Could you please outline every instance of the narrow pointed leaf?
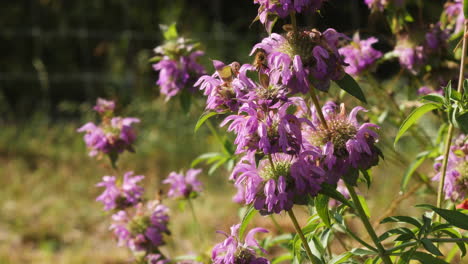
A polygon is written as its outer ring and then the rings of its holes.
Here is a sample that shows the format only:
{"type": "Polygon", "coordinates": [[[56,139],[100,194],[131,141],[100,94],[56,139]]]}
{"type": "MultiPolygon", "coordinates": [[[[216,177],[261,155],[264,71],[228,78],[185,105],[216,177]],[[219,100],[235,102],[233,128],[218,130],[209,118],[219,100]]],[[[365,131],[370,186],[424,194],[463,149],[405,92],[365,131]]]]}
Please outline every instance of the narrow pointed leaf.
{"type": "Polygon", "coordinates": [[[443,256],[442,252],[433,244],[433,242],[426,238],[422,238],[421,241],[423,245],[424,248],[429,252],[437,256],[443,256]]]}
{"type": "Polygon", "coordinates": [[[317,212],[317,213],[323,222],[327,227],[331,227],[331,225],[329,211],[328,207],[329,197],[325,195],[321,194],[320,194],[315,197],[315,205],[317,212]]]}
{"type": "Polygon", "coordinates": [[[403,122],[399,130],[395,139],[394,143],[396,146],[396,144],[404,133],[426,113],[431,111],[440,107],[440,105],[432,103],[428,103],[428,104],[423,105],[414,110],[403,122]]]}
{"type": "Polygon", "coordinates": [[[448,210],[435,207],[431,205],[425,204],[421,205],[417,205],[417,207],[420,207],[432,209],[434,211],[447,221],[448,223],[452,224],[452,225],[462,229],[468,230],[468,215],[465,214],[461,212],[453,210],[448,210]]]}
{"type": "Polygon", "coordinates": [[[354,79],[354,78],[347,74],[345,74],[345,75],[341,80],[335,81],[341,89],[342,89],[359,100],[364,103],[367,103],[365,96],[362,90],[359,85],[354,79]]]}
{"type": "Polygon", "coordinates": [[[200,127],[210,118],[221,113],[216,112],[204,112],[200,117],[195,126],[194,132],[197,132],[200,127]]]}

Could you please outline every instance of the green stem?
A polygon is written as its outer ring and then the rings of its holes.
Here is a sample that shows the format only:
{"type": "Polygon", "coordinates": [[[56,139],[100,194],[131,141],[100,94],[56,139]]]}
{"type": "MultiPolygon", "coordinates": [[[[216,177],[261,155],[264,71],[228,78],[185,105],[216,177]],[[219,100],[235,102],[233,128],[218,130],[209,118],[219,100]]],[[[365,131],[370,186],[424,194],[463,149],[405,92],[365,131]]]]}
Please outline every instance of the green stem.
{"type": "Polygon", "coordinates": [[[296,16],[294,11],[293,10],[290,14],[292,27],[293,27],[294,36],[296,37],[298,32],[297,23],[297,21],[296,16]]]}
{"type": "Polygon", "coordinates": [[[200,242],[204,241],[203,240],[203,238],[199,222],[197,218],[193,203],[192,204],[192,200],[189,198],[187,198],[187,202],[188,202],[193,219],[196,226],[197,232],[199,236],[200,242]]]}
{"type": "Polygon", "coordinates": [[[315,92],[315,88],[311,85],[310,92],[311,98],[316,109],[316,111],[322,124],[324,127],[324,128],[328,130],[328,126],[323,114],[323,113],[318,100],[315,92]]]}
{"type": "MultiPolygon", "coordinates": [[[[452,123],[450,123],[445,143],[444,157],[442,165],[441,177],[439,183],[438,193],[437,200],[437,207],[441,209],[444,197],[444,189],[443,191],[445,181],[449,155],[453,133],[454,128],[452,123]]],[[[465,20],[464,27],[464,33],[463,38],[462,51],[459,76],[457,91],[460,93],[462,93],[463,84],[465,75],[465,71],[466,57],[468,46],[467,40],[468,38],[468,20],[465,20]]],[[[441,220],[440,214],[439,216],[438,214],[436,220],[440,222],[441,220]]]]}
{"type": "Polygon", "coordinates": [[[392,264],[392,262],[390,258],[386,253],[384,248],[381,243],[380,243],[376,234],[365,212],[357,194],[353,186],[348,185],[346,182],[346,186],[349,191],[351,197],[355,206],[355,208],[368,233],[372,239],[374,243],[377,248],[379,255],[382,259],[385,264],[392,264]]]}
{"type": "Polygon", "coordinates": [[[272,159],[272,158],[271,154],[269,154],[267,155],[270,163],[272,167],[273,171],[276,171],[274,163],[272,159]]]}
{"type": "Polygon", "coordinates": [[[291,209],[287,211],[290,218],[300,238],[308,256],[310,260],[313,264],[316,264],[315,258],[316,258],[312,253],[308,243],[302,231],[294,214],[292,210],[293,209],[291,209]]]}

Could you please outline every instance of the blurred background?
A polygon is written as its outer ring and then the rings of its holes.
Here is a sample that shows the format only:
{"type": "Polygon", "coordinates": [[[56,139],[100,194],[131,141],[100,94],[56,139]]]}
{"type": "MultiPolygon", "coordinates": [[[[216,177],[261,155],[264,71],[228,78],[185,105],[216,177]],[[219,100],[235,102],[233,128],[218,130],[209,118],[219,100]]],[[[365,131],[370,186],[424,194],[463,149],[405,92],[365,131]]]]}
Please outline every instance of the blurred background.
{"type": "MultiPolygon", "coordinates": [[[[192,160],[204,152],[219,150],[206,128],[194,135],[193,128],[203,109],[204,100],[200,95],[193,102],[189,113],[183,113],[177,97],[166,103],[155,84],[158,77],[148,61],[153,55],[153,48],[163,42],[159,24],[177,23],[179,32],[185,36],[201,42],[207,55],[202,61],[210,73],[212,69],[210,59],[250,63],[252,59],[248,55],[252,46],[267,35],[259,23],[251,23],[257,14],[257,7],[250,1],[197,0],[141,0],[135,1],[111,0],[76,1],[56,0],[21,0],[0,2],[0,169],[0,263],[126,263],[130,255],[122,248],[118,248],[108,228],[109,218],[95,200],[100,191],[95,185],[109,170],[104,161],[98,162],[88,157],[82,136],[75,131],[83,123],[97,119],[91,109],[98,97],[118,100],[118,114],[142,118],[135,154],[126,154],[121,157],[120,167],[146,175],[146,192],[157,194],[162,179],[171,171],[189,168],[192,160]]],[[[179,209],[177,203],[172,203],[171,228],[173,235],[166,248],[174,255],[207,251],[221,236],[215,234],[214,230],[225,230],[238,221],[237,210],[239,206],[230,201],[235,188],[226,180],[229,173],[221,168],[210,176],[206,173],[201,177],[206,187],[204,194],[194,202],[206,237],[202,243],[198,243],[189,212],[179,209]]],[[[392,48],[391,33],[383,17],[369,15],[369,11],[362,1],[348,0],[329,0],[319,15],[299,17],[299,25],[313,25],[321,30],[332,27],[351,36],[358,27],[362,33],[390,39],[379,44],[379,50],[386,51],[392,48]]],[[[374,194],[369,205],[378,217],[398,194],[400,178],[406,168],[399,160],[412,159],[419,149],[418,143],[407,141],[408,150],[403,153],[395,153],[392,146],[383,145],[384,154],[389,156],[374,173],[374,187],[370,193],[363,191],[366,196],[374,194]]],[[[400,70],[396,62],[381,65],[376,74],[382,83],[400,70]]],[[[424,15],[430,21],[437,21],[445,1],[434,1],[429,2],[424,15]]],[[[405,208],[405,204],[414,204],[414,198],[423,201],[428,197],[422,191],[419,196],[404,201],[400,208],[405,208]]],[[[257,223],[274,231],[271,221],[258,217],[257,223]]],[[[292,229],[286,217],[281,215],[278,220],[286,230],[292,229]]],[[[394,128],[381,130],[392,138],[396,132],[394,128]]],[[[281,30],[281,22],[274,29],[281,30]]]]}

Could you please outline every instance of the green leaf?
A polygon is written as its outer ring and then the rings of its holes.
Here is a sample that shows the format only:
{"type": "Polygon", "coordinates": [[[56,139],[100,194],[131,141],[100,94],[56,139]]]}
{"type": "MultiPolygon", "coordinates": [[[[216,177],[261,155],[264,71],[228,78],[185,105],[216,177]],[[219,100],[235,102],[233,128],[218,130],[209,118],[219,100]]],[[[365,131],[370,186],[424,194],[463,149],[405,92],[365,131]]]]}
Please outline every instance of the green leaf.
{"type": "Polygon", "coordinates": [[[273,259],[274,260],[270,263],[272,264],[276,264],[281,263],[286,261],[290,262],[289,261],[293,259],[293,256],[289,253],[285,253],[287,254],[284,254],[273,259]]]}
{"type": "Polygon", "coordinates": [[[453,210],[449,210],[438,208],[434,206],[426,204],[421,204],[423,205],[418,205],[415,207],[420,207],[427,208],[431,209],[438,214],[443,218],[449,223],[459,228],[466,230],[468,230],[468,215],[465,214],[461,212],[453,210]]]}
{"type": "Polygon", "coordinates": [[[428,239],[426,238],[422,238],[424,239],[421,239],[423,246],[427,251],[437,256],[443,256],[442,252],[428,239]]]}
{"type": "Polygon", "coordinates": [[[242,220],[239,229],[239,237],[242,241],[243,240],[243,236],[247,226],[250,222],[257,212],[257,211],[252,205],[250,206],[249,206],[244,215],[242,218],[242,220]]]}
{"type": "Polygon", "coordinates": [[[204,112],[200,117],[195,126],[194,132],[196,133],[201,126],[210,118],[216,115],[220,114],[222,113],[214,112],[204,112]]]}
{"type": "Polygon", "coordinates": [[[412,254],[411,259],[420,261],[423,264],[448,264],[448,263],[441,259],[435,257],[429,254],[423,252],[417,251],[412,254]]]}
{"type": "Polygon", "coordinates": [[[359,85],[354,79],[354,78],[347,74],[345,74],[345,75],[341,80],[335,81],[341,89],[342,89],[348,93],[361,101],[365,103],[367,103],[365,96],[362,90],[359,85]]]}
{"type": "Polygon", "coordinates": [[[464,0],[463,3],[463,12],[465,17],[468,17],[468,0],[464,0]]]}
{"type": "MultiPolygon", "coordinates": [[[[447,230],[442,230],[443,233],[446,234],[452,238],[462,238],[462,237],[458,231],[452,228],[447,230]]],[[[456,243],[459,248],[461,252],[461,255],[462,257],[466,255],[467,251],[466,246],[464,242],[456,242],[456,243]]]]}
{"type": "Polygon", "coordinates": [[[408,228],[404,227],[398,227],[400,228],[396,228],[388,230],[378,237],[379,241],[383,241],[392,236],[396,234],[400,234],[401,235],[406,234],[410,234],[410,236],[414,237],[414,233],[408,228]]]}
{"type": "Polygon", "coordinates": [[[401,191],[405,191],[408,184],[411,178],[414,173],[426,159],[430,153],[431,152],[427,151],[419,154],[417,158],[411,163],[407,170],[406,170],[401,182],[400,189],[401,191]]]}
{"type": "Polygon", "coordinates": [[[440,105],[432,103],[428,103],[426,104],[421,106],[414,110],[403,122],[398,132],[394,142],[395,146],[399,140],[404,133],[416,122],[426,113],[431,111],[440,107],[440,105]]]}
{"type": "Polygon", "coordinates": [[[422,226],[422,223],[416,218],[411,217],[407,216],[393,216],[385,218],[381,222],[381,224],[385,223],[394,222],[399,222],[411,224],[419,228],[423,227],[422,226]]]}
{"type": "Polygon", "coordinates": [[[160,29],[163,31],[163,35],[166,41],[167,40],[172,40],[177,39],[178,35],[176,25],[176,23],[174,23],[168,26],[166,25],[160,25],[160,29]]]}
{"type": "Polygon", "coordinates": [[[463,113],[458,113],[455,118],[458,124],[458,127],[464,132],[462,133],[468,134],[468,111],[467,111],[463,113]]]}
{"type": "Polygon", "coordinates": [[[427,101],[433,102],[436,103],[443,104],[445,103],[445,99],[444,96],[437,94],[427,94],[429,95],[422,96],[421,99],[427,101]]]}
{"type": "Polygon", "coordinates": [[[204,160],[206,160],[210,159],[214,157],[222,157],[222,154],[220,153],[215,152],[211,152],[209,153],[205,153],[199,156],[194,160],[192,161],[191,165],[192,169],[194,167],[198,164],[204,160]]]}
{"type": "Polygon", "coordinates": [[[347,252],[340,255],[336,256],[327,263],[329,264],[336,264],[345,263],[353,254],[349,252],[347,252]]]}
{"type": "Polygon", "coordinates": [[[366,199],[361,195],[358,195],[359,200],[362,205],[362,207],[364,210],[364,211],[368,218],[370,218],[371,217],[369,208],[368,207],[366,199]]]}
{"type": "Polygon", "coordinates": [[[352,204],[349,201],[349,200],[344,197],[343,194],[342,194],[336,190],[336,187],[334,187],[331,185],[325,183],[321,186],[322,188],[320,192],[320,193],[325,195],[338,201],[352,208],[354,208],[352,204]]]}
{"type": "Polygon", "coordinates": [[[351,254],[358,256],[362,256],[375,255],[379,253],[370,250],[359,248],[355,248],[350,251],[351,254]]]}
{"type": "Polygon", "coordinates": [[[315,197],[315,205],[317,212],[317,213],[325,225],[330,228],[331,226],[329,211],[328,206],[329,201],[329,197],[325,195],[321,194],[320,194],[315,197]]]}
{"type": "Polygon", "coordinates": [[[370,171],[364,170],[360,170],[360,171],[363,176],[363,178],[366,183],[368,188],[370,188],[371,183],[372,181],[372,177],[370,173],[368,172],[370,171]]]}
{"type": "Polygon", "coordinates": [[[190,109],[191,103],[192,95],[188,92],[185,90],[183,90],[179,97],[181,106],[184,113],[188,114],[190,109]]]}

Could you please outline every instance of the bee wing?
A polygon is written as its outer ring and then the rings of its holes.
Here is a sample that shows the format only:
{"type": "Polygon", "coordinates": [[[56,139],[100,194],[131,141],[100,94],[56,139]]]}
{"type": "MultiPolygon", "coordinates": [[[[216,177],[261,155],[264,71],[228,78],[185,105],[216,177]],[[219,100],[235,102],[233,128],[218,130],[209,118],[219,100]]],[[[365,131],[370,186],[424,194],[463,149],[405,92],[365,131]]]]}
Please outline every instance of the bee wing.
{"type": "Polygon", "coordinates": [[[225,66],[219,70],[217,70],[217,72],[220,77],[223,81],[230,81],[232,79],[233,73],[231,68],[232,67],[228,65],[226,66],[225,66]]]}

